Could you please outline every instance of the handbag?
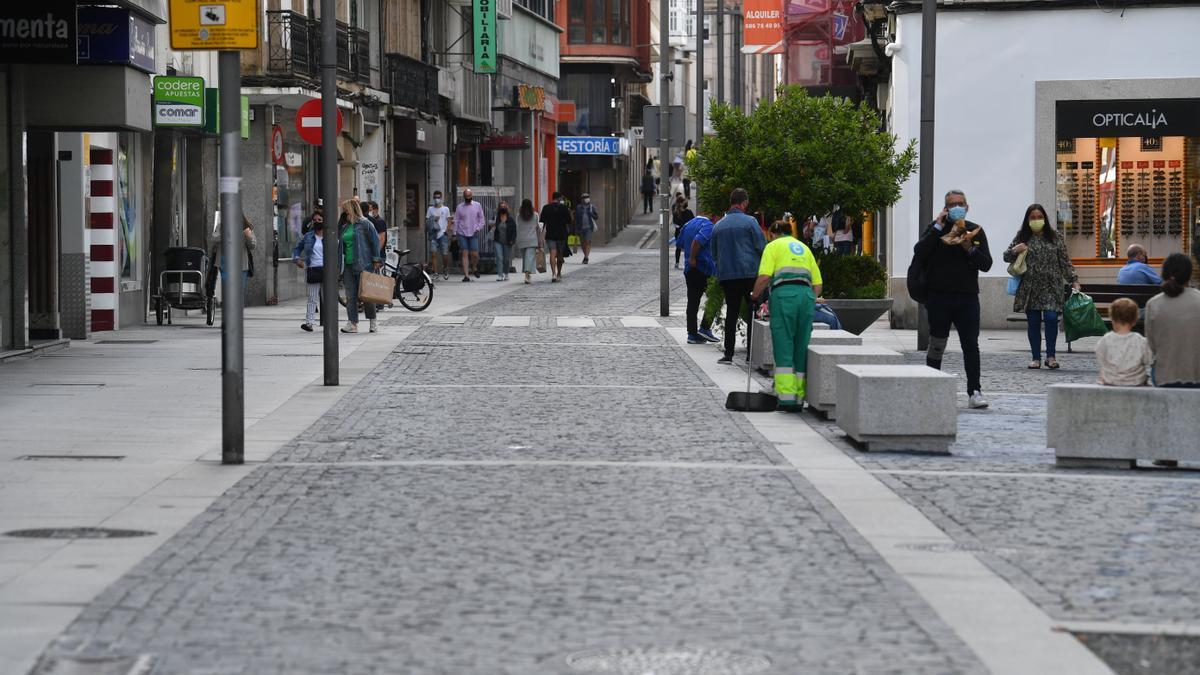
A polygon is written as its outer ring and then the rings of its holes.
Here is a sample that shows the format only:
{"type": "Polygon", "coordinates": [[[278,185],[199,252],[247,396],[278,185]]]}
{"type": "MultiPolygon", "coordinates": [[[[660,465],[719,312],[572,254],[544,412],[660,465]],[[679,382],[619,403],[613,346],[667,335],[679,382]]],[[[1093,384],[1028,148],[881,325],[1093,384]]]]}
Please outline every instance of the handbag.
{"type": "Polygon", "coordinates": [[[546,262],[544,250],[535,250],[535,267],[539,273],[546,273],[546,262]]]}
{"type": "Polygon", "coordinates": [[[1026,273],[1027,269],[1026,256],[1027,258],[1028,248],[1017,255],[1016,259],[1008,265],[1008,274],[1012,277],[1021,277],[1026,273]]]}
{"type": "Polygon", "coordinates": [[[365,302],[373,302],[377,304],[386,304],[392,301],[395,279],[391,277],[364,270],[360,276],[359,299],[365,302]]]}
{"type": "Polygon", "coordinates": [[[253,251],[247,247],[246,251],[248,264],[247,277],[254,277],[255,271],[255,267],[253,251]]]}

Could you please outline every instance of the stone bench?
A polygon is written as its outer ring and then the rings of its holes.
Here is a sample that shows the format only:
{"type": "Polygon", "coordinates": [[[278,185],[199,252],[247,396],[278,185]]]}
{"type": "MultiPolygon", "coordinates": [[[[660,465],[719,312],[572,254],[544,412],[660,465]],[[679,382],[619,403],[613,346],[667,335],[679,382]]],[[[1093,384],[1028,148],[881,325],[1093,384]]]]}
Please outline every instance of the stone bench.
{"type": "Polygon", "coordinates": [[[837,366],[842,365],[856,364],[877,365],[896,365],[903,364],[905,358],[900,353],[886,348],[856,345],[836,344],[818,344],[809,346],[806,371],[807,379],[806,400],[810,407],[820,412],[828,419],[836,419],[837,366]]]}
{"type": "Polygon", "coordinates": [[[900,450],[947,454],[956,437],[957,419],[956,376],[921,365],[841,365],[836,367],[837,375],[836,401],[837,425],[868,451],[885,451],[900,450]]]}
{"type": "MultiPolygon", "coordinates": [[[[751,336],[750,353],[750,362],[752,368],[763,371],[770,370],[774,365],[773,347],[769,322],[755,319],[753,332],[751,336]]],[[[861,337],[843,330],[830,330],[826,324],[814,324],[814,330],[809,345],[820,344],[862,345],[861,337]]]]}
{"type": "Polygon", "coordinates": [[[1200,462],[1200,390],[1145,387],[1115,387],[1096,384],[1056,384],[1048,387],[1047,408],[1047,447],[1055,449],[1056,465],[1065,467],[1134,468],[1137,460],[1168,460],[1200,462]]]}

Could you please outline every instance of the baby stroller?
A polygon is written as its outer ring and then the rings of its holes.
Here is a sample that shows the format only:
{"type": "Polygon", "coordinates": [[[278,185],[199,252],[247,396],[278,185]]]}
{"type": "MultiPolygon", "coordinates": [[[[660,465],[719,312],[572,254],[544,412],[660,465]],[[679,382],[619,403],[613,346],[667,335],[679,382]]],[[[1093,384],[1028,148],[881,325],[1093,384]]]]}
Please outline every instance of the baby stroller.
{"type": "Polygon", "coordinates": [[[171,324],[171,309],[190,310],[201,309],[205,310],[207,325],[211,326],[214,322],[214,300],[209,277],[214,275],[208,264],[208,257],[203,249],[187,247],[171,247],[166,250],[165,255],[166,264],[159,277],[158,294],[153,297],[155,308],[157,324],[162,326],[165,314],[167,324],[171,324]]]}

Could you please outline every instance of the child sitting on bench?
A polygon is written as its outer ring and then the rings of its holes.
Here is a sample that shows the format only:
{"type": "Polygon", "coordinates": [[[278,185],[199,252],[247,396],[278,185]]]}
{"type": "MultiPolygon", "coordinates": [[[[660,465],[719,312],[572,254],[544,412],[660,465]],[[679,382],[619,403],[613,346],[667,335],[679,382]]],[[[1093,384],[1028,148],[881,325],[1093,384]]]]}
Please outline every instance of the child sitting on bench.
{"type": "Polygon", "coordinates": [[[1115,300],[1111,303],[1109,312],[1113,330],[1103,336],[1097,345],[1095,354],[1100,368],[1099,382],[1104,385],[1123,386],[1145,386],[1148,382],[1150,368],[1153,362],[1153,355],[1148,341],[1141,335],[1132,331],[1139,318],[1139,309],[1133,300],[1123,297],[1115,300]]]}

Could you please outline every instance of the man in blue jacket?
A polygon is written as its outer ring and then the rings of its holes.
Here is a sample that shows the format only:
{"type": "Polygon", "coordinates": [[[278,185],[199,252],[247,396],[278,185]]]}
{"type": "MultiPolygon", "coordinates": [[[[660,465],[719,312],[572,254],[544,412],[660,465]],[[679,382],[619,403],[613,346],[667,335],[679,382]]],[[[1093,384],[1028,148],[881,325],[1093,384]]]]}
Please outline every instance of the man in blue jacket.
{"type": "MultiPolygon", "coordinates": [[[[717,363],[731,364],[736,344],[737,326],[743,304],[749,307],[762,253],[767,242],[757,220],[746,213],[749,203],[748,193],[742,187],[732,190],[730,198],[730,208],[725,215],[714,227],[711,242],[711,249],[716,265],[718,279],[725,295],[726,305],[724,332],[724,355],[717,363]]],[[[747,343],[749,345],[753,323],[752,319],[747,324],[747,343]]]]}
{"type": "Polygon", "coordinates": [[[716,267],[711,254],[710,244],[714,225],[705,214],[689,220],[682,228],[677,238],[677,247],[688,253],[684,273],[687,290],[687,343],[692,344],[703,344],[719,341],[710,329],[712,318],[706,312],[702,322],[697,321],[701,298],[705,295],[709,277],[716,275],[716,267]]]}
{"type": "Polygon", "coordinates": [[[1117,274],[1117,284],[1141,284],[1158,285],[1162,283],[1162,279],[1154,269],[1147,264],[1148,256],[1142,245],[1134,244],[1127,249],[1127,264],[1117,274]]]}

